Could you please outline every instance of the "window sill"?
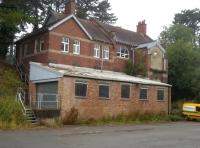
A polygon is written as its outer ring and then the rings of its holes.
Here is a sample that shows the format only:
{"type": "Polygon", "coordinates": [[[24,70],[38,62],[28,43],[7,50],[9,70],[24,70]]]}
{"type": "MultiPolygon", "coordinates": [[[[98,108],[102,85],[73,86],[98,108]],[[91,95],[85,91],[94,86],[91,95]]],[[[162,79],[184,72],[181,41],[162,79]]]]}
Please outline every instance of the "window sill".
{"type": "Polygon", "coordinates": [[[61,51],[61,53],[65,54],[69,54],[69,51],[61,51]]]}
{"type": "Polygon", "coordinates": [[[110,100],[110,98],[103,97],[99,97],[99,100],[110,100]]]}
{"type": "Polygon", "coordinates": [[[130,101],[130,98],[121,98],[121,101],[130,101]]]}
{"type": "Polygon", "coordinates": [[[127,58],[119,57],[117,56],[118,59],[125,60],[129,60],[131,58],[127,58]]]}
{"type": "Polygon", "coordinates": [[[73,53],[73,55],[80,55],[80,53],[73,53]]]}
{"type": "Polygon", "coordinates": [[[165,100],[157,100],[157,102],[165,102],[165,100]]]}
{"type": "Polygon", "coordinates": [[[139,99],[139,101],[148,101],[148,99],[139,99]]]}
{"type": "Polygon", "coordinates": [[[88,99],[87,95],[86,97],[79,96],[75,96],[76,99],[84,100],[88,99]]]}

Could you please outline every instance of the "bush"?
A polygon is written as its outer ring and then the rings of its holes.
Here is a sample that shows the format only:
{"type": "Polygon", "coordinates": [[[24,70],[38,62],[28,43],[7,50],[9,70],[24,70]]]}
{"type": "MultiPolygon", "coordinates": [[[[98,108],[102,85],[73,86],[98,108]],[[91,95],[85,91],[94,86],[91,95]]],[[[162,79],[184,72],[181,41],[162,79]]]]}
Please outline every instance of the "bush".
{"type": "Polygon", "coordinates": [[[50,128],[54,128],[62,126],[61,125],[61,123],[59,119],[57,118],[45,118],[47,119],[42,119],[39,121],[39,125],[42,126],[49,127],[50,128]]]}
{"type": "Polygon", "coordinates": [[[19,103],[15,101],[15,97],[9,96],[11,97],[0,97],[0,128],[15,128],[20,127],[26,123],[26,121],[22,111],[22,109],[19,103]]]}
{"type": "Polygon", "coordinates": [[[78,119],[78,110],[73,107],[74,108],[70,108],[72,109],[68,112],[66,112],[66,113],[63,119],[62,118],[62,123],[65,125],[72,125],[76,123],[78,119]]]}

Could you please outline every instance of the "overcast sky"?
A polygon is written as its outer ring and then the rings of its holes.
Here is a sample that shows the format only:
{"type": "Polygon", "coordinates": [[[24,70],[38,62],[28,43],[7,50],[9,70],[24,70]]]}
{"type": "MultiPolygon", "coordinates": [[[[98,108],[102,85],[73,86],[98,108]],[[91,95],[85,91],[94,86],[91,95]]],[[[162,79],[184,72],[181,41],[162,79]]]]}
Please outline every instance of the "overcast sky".
{"type": "Polygon", "coordinates": [[[111,2],[112,11],[118,18],[116,25],[131,30],[136,31],[136,26],[138,22],[139,21],[146,20],[147,28],[147,33],[151,38],[156,39],[159,35],[162,30],[163,30],[163,26],[168,26],[173,23],[172,22],[174,17],[175,12],[176,13],[182,12],[180,11],[184,9],[189,9],[200,8],[200,0],[109,0],[110,4],[111,2]]]}

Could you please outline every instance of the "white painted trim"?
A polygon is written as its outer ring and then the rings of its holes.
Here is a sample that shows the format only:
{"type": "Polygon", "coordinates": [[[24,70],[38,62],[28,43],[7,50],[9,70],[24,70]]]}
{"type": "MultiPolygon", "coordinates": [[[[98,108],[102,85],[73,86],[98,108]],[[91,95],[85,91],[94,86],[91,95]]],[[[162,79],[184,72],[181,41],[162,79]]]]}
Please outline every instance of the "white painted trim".
{"type": "Polygon", "coordinates": [[[55,78],[57,79],[50,79],[36,80],[32,82],[34,83],[40,83],[53,82],[59,81],[59,78],[55,78]]]}
{"type": "Polygon", "coordinates": [[[50,31],[62,24],[67,21],[71,19],[72,17],[80,27],[86,34],[90,39],[91,41],[92,39],[92,37],[80,22],[73,14],[71,15],[70,15],[67,17],[58,22],[52,26],[47,29],[50,31]]]}

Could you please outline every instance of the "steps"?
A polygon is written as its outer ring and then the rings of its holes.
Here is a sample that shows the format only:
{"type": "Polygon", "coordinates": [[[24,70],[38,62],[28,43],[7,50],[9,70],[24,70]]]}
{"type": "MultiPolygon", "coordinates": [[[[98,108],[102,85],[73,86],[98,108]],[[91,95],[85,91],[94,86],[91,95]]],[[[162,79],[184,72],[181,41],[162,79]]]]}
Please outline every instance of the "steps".
{"type": "Polygon", "coordinates": [[[37,124],[38,122],[38,121],[35,114],[32,109],[27,109],[26,107],[25,112],[25,114],[27,121],[33,124],[37,124]]]}

